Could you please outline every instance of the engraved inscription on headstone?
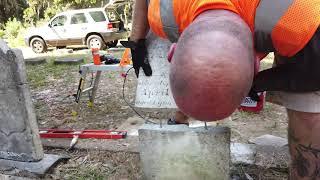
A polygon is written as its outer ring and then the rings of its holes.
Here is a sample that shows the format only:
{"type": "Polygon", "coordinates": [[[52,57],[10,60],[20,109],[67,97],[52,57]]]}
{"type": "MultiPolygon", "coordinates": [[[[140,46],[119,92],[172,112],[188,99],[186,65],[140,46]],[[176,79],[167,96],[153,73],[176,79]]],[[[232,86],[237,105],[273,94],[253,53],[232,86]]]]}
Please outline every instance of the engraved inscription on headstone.
{"type": "Polygon", "coordinates": [[[27,83],[24,62],[22,52],[18,50],[13,50],[9,49],[4,41],[0,39],[0,158],[5,159],[9,159],[19,161],[37,161],[43,159],[43,151],[38,132],[38,128],[36,122],[36,118],[34,113],[29,90],[27,83]]]}
{"type": "Polygon", "coordinates": [[[153,72],[152,76],[148,77],[144,75],[144,74],[141,68],[140,70],[137,89],[136,96],[135,106],[143,108],[176,108],[176,105],[172,96],[169,84],[169,63],[167,60],[167,54],[171,45],[172,44],[168,41],[157,37],[151,33],[149,33],[147,40],[148,58],[153,72]]]}

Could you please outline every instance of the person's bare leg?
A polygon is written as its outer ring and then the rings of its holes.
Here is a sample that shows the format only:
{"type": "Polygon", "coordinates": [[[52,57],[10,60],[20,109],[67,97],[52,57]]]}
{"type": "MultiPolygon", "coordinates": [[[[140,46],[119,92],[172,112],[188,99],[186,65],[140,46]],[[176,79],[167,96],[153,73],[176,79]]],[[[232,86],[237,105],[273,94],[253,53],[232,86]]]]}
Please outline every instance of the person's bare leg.
{"type": "Polygon", "coordinates": [[[188,116],[187,116],[183,113],[182,112],[177,110],[175,113],[175,116],[174,117],[176,122],[180,124],[187,124],[188,122],[188,116]]]}
{"type": "Polygon", "coordinates": [[[287,110],[288,113],[289,123],[288,135],[291,158],[290,176],[289,180],[311,180],[320,179],[320,113],[308,113],[295,111],[291,110],[287,110]]]}

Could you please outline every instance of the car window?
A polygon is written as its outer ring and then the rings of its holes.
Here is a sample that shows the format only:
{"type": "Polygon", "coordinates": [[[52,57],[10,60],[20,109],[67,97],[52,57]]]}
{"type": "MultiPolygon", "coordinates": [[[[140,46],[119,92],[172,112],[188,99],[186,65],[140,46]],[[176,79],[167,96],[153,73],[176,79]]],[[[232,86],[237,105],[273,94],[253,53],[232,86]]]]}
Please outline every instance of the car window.
{"type": "Polygon", "coordinates": [[[73,15],[72,14],[71,20],[71,24],[79,24],[86,23],[88,22],[86,18],[84,13],[78,13],[73,15]]]}
{"type": "Polygon", "coordinates": [[[94,12],[89,12],[90,16],[92,17],[95,22],[101,22],[106,21],[106,18],[104,14],[102,13],[104,12],[98,11],[92,11],[94,12]]]}
{"type": "Polygon", "coordinates": [[[65,23],[67,19],[67,17],[63,15],[59,16],[56,17],[56,18],[52,20],[51,25],[51,27],[58,26],[64,26],[65,23]]]}

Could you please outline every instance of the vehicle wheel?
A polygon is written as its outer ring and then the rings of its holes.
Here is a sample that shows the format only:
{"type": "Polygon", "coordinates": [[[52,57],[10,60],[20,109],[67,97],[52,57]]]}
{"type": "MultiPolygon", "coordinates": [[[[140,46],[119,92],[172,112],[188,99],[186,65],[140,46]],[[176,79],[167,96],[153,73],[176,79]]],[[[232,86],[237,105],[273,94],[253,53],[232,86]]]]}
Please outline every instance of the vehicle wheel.
{"type": "Polygon", "coordinates": [[[35,53],[42,53],[47,51],[47,46],[45,42],[44,43],[43,39],[36,37],[34,38],[32,38],[30,42],[30,45],[32,49],[35,53]]]}
{"type": "Polygon", "coordinates": [[[118,43],[118,40],[113,40],[115,41],[111,41],[107,43],[107,46],[111,48],[114,47],[116,47],[118,43]]]}
{"type": "Polygon", "coordinates": [[[103,49],[105,45],[101,37],[97,35],[90,35],[87,39],[87,47],[90,49],[94,48],[103,49]]]}

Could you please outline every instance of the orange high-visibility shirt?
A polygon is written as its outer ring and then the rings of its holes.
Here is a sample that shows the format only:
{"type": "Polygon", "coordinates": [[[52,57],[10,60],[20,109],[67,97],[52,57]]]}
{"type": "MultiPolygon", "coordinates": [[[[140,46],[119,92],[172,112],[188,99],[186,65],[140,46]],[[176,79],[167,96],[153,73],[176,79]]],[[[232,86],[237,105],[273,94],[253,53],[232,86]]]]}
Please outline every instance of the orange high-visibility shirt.
{"type": "MultiPolygon", "coordinates": [[[[292,0],[293,2],[288,8],[283,16],[278,21],[272,31],[271,35],[274,48],[280,54],[288,57],[292,56],[302,49],[309,41],[319,26],[320,22],[320,0],[292,0]]],[[[239,15],[249,26],[252,32],[254,32],[256,10],[261,0],[171,0],[172,3],[174,18],[178,25],[180,34],[198,15],[207,10],[223,9],[231,11],[239,15]]],[[[150,0],[148,15],[149,24],[152,31],[160,37],[166,38],[166,34],[163,30],[163,26],[160,13],[160,0],[150,0]]],[[[266,12],[266,16],[270,15],[274,12],[266,12]]]]}

